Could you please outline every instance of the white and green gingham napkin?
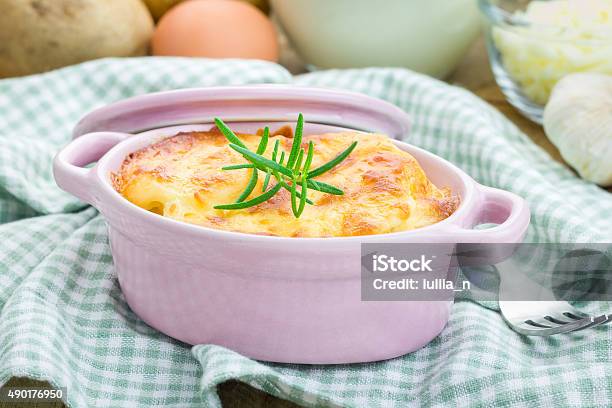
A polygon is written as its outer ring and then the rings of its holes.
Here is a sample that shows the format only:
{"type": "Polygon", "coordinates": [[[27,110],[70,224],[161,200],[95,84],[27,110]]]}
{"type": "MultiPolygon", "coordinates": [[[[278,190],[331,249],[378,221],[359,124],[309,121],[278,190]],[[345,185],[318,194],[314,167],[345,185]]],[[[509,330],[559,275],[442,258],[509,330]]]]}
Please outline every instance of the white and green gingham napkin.
{"type": "Polygon", "coordinates": [[[157,332],[139,320],[126,305],[114,274],[104,221],[98,213],[57,188],[51,174],[52,156],[69,140],[74,123],[88,110],[132,95],[177,88],[258,83],[285,83],[350,89],[388,100],[409,112],[414,124],[408,140],[452,161],[482,183],[513,191],[527,199],[533,214],[528,240],[555,242],[594,241],[612,242],[612,194],[582,181],[547,156],[505,118],[467,91],[401,69],[374,69],[322,72],[293,77],[279,65],[261,62],[142,58],[99,60],[37,76],[0,80],[0,385],[13,376],[30,376],[69,388],[66,402],[73,407],[130,407],[158,405],[164,407],[219,407],[216,385],[234,378],[271,394],[308,406],[385,407],[426,406],[557,406],[562,405],[609,406],[612,399],[612,330],[603,327],[579,334],[548,338],[525,338],[508,329],[497,311],[463,298],[455,304],[449,324],[438,338],[420,351],[392,360],[367,364],[316,366],[259,363],[212,344],[187,347],[157,332]]]}

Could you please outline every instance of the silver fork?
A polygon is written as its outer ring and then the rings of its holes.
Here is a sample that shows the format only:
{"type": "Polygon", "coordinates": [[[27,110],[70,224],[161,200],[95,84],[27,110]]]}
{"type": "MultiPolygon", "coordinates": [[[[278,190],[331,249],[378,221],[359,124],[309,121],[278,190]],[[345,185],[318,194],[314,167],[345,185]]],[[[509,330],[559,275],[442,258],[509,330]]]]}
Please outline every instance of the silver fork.
{"type": "Polygon", "coordinates": [[[610,322],[612,314],[605,314],[593,316],[580,312],[567,302],[555,300],[555,296],[549,289],[539,286],[522,273],[517,267],[513,266],[513,261],[510,259],[495,265],[498,271],[500,279],[499,298],[499,305],[503,318],[512,329],[520,334],[534,336],[546,336],[582,330],[610,322]],[[516,299],[525,298],[525,293],[536,296],[535,298],[544,300],[532,301],[504,300],[501,299],[516,299]]]}

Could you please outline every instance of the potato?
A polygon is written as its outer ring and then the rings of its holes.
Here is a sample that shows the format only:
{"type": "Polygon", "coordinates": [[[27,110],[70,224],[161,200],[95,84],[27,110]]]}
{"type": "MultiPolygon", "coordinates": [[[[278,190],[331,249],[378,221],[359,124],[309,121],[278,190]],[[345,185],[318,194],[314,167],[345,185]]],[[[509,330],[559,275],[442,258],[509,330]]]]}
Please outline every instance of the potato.
{"type": "Polygon", "coordinates": [[[147,53],[150,39],[153,29],[153,21],[144,3],[140,0],[2,0],[0,10],[0,77],[19,76],[42,72],[92,59],[114,56],[118,57],[143,55],[147,53]]]}

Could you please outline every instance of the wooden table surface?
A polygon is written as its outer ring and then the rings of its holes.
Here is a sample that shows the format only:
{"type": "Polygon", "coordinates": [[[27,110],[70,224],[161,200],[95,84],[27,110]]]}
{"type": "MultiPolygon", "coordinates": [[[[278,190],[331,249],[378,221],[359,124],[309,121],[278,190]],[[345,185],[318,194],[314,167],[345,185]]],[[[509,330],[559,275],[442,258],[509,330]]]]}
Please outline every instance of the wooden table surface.
{"type": "MultiPolygon", "coordinates": [[[[451,83],[462,86],[472,91],[499,110],[512,121],[537,144],[550,154],[553,159],[563,162],[558,150],[548,140],[541,126],[535,124],[522,116],[508,104],[494,81],[488,62],[483,40],[479,39],[475,43],[455,72],[448,80],[451,83]]],[[[224,407],[235,408],[247,407],[252,408],[293,408],[297,405],[271,396],[237,381],[231,381],[221,385],[218,390],[224,407]]],[[[303,69],[298,57],[285,44],[281,57],[281,62],[293,72],[299,72],[303,69]]],[[[23,378],[13,378],[6,386],[23,388],[34,387],[49,387],[46,383],[23,378]]],[[[56,408],[64,407],[62,403],[25,403],[21,405],[4,403],[0,403],[0,408],[45,408],[49,407],[56,408]]]]}

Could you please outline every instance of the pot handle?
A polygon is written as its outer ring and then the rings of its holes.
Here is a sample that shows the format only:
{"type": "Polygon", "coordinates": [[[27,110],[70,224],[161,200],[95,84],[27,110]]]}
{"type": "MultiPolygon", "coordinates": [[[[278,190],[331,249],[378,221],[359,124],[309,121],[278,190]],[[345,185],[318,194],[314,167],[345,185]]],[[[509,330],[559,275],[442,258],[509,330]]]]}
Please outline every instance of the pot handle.
{"type": "Polygon", "coordinates": [[[530,220],[530,213],[529,208],[525,200],[516,194],[506,191],[478,184],[477,186],[479,200],[477,214],[470,227],[480,224],[489,223],[499,224],[491,228],[478,230],[469,228],[461,228],[456,232],[458,236],[458,242],[471,243],[518,243],[522,241],[530,220]]]}
{"type": "Polygon", "coordinates": [[[93,197],[91,194],[91,188],[94,181],[92,177],[93,172],[93,168],[86,168],[82,166],[98,161],[111,148],[131,135],[123,133],[109,132],[94,132],[78,137],[72,141],[66,146],[55,156],[53,164],[53,171],[56,182],[60,188],[72,194],[88,204],[93,204],[93,197]]]}

